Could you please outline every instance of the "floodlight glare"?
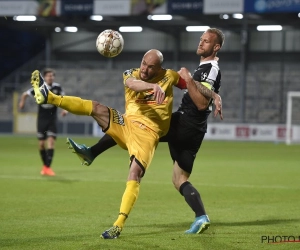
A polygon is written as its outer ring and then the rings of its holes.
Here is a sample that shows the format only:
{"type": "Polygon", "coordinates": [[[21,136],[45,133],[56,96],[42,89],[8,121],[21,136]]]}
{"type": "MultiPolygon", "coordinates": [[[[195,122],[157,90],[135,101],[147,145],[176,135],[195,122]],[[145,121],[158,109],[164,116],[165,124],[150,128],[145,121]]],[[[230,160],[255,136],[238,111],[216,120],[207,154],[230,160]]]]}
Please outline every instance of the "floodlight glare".
{"type": "Polygon", "coordinates": [[[186,31],[191,32],[203,32],[210,28],[209,26],[187,26],[186,29],[186,31]]]}
{"type": "Polygon", "coordinates": [[[120,28],[119,26],[119,31],[122,32],[141,32],[143,30],[141,26],[121,26],[120,28]]]}
{"type": "Polygon", "coordinates": [[[66,26],[64,29],[64,31],[69,32],[77,32],[78,30],[78,28],[74,26],[66,26]]]}
{"type": "Polygon", "coordinates": [[[161,21],[172,20],[172,15],[167,15],[168,14],[164,15],[148,15],[147,19],[148,18],[150,20],[157,21],[161,21]]]}
{"type": "Polygon", "coordinates": [[[92,15],[91,17],[90,15],[90,20],[97,21],[102,21],[103,19],[104,18],[100,15],[92,15]]]}
{"type": "Polygon", "coordinates": [[[18,21],[36,21],[36,16],[30,15],[18,15],[20,16],[15,16],[14,15],[13,20],[18,21]]]}
{"type": "Polygon", "coordinates": [[[257,28],[258,31],[280,31],[282,30],[282,26],[280,25],[258,25],[257,28]]]}

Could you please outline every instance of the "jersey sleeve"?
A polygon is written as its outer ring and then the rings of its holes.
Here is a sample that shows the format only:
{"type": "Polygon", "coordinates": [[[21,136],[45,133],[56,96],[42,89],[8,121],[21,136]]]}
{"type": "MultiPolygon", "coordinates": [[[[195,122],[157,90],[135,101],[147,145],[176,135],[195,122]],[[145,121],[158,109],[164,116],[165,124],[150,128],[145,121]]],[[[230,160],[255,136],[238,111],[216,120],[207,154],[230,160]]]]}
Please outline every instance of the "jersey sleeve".
{"type": "Polygon", "coordinates": [[[126,80],[133,77],[133,78],[137,78],[138,74],[138,69],[130,69],[123,72],[123,84],[126,85],[125,82],[126,84],[126,80]]]}
{"type": "Polygon", "coordinates": [[[180,77],[177,84],[178,85],[174,85],[180,89],[187,89],[186,81],[181,77],[180,77]]]}
{"type": "Polygon", "coordinates": [[[170,74],[171,74],[173,79],[175,80],[171,82],[174,83],[172,84],[180,89],[185,89],[187,88],[185,80],[182,78],[181,77],[177,72],[173,70],[169,70],[170,74]]]}
{"type": "Polygon", "coordinates": [[[33,88],[31,88],[25,92],[27,93],[27,94],[31,96],[34,96],[35,94],[33,88]]]}
{"type": "Polygon", "coordinates": [[[219,70],[215,67],[211,65],[204,70],[199,70],[195,72],[193,77],[194,79],[195,80],[200,82],[206,87],[211,90],[214,90],[214,85],[216,82],[219,70]]]}

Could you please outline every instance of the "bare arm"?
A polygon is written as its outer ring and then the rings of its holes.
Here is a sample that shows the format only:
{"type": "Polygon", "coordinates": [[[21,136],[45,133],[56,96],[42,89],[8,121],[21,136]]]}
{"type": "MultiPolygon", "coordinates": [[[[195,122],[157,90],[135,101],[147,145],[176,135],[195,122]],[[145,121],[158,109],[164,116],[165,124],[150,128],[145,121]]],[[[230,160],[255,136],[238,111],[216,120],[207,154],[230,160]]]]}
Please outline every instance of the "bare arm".
{"type": "Polygon", "coordinates": [[[189,92],[189,94],[195,105],[197,106],[198,110],[205,110],[208,106],[211,99],[211,98],[204,96],[198,89],[197,82],[193,81],[189,81],[188,83],[187,81],[187,88],[189,92]]]}
{"type": "Polygon", "coordinates": [[[205,86],[201,83],[197,81],[193,80],[193,81],[197,88],[200,93],[204,96],[210,99],[215,99],[217,95],[216,93],[205,86]]]}
{"type": "Polygon", "coordinates": [[[190,90],[189,93],[196,106],[201,110],[206,105],[206,108],[211,98],[212,100],[213,98],[216,108],[214,114],[215,118],[219,113],[221,119],[223,120],[222,109],[222,101],[220,96],[213,91],[209,89],[199,82],[195,81],[192,77],[189,71],[185,68],[180,68],[182,69],[178,72],[181,76],[186,82],[189,90],[189,88],[191,88],[191,92],[190,90]],[[196,91],[195,86],[199,92],[204,96],[206,100],[206,101],[202,98],[195,93],[191,93],[196,91]],[[207,100],[208,103],[206,104],[207,100]]]}
{"type": "Polygon", "coordinates": [[[150,83],[140,80],[138,80],[134,78],[128,78],[125,83],[126,86],[131,89],[137,92],[141,92],[154,89],[153,88],[154,83],[150,83]]]}
{"type": "MultiPolygon", "coordinates": [[[[216,117],[219,113],[221,120],[223,120],[222,107],[222,103],[221,96],[217,94],[213,91],[209,89],[199,82],[193,80],[193,81],[197,88],[200,93],[205,97],[208,102],[206,106],[207,107],[211,98],[212,100],[213,98],[216,109],[215,107],[214,116],[216,117]]],[[[204,103],[203,105],[205,105],[204,103]]],[[[190,92],[189,93],[190,95],[190,92]]]]}
{"type": "Polygon", "coordinates": [[[152,90],[154,95],[154,97],[157,103],[160,104],[162,103],[165,97],[165,93],[160,86],[154,83],[150,83],[140,80],[138,80],[134,78],[128,78],[125,83],[126,86],[131,89],[137,92],[141,92],[149,90],[152,90]]]}
{"type": "Polygon", "coordinates": [[[27,92],[24,92],[21,96],[21,98],[19,104],[19,109],[23,109],[25,105],[26,100],[28,96],[27,92]]]}

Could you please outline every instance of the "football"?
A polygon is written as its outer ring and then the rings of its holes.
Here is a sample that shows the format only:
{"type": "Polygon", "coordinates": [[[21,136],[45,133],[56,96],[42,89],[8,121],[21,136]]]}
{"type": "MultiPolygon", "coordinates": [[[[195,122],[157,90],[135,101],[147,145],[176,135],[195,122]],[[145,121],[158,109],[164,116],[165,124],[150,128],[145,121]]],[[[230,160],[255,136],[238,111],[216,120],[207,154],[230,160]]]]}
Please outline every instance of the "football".
{"type": "Polygon", "coordinates": [[[107,29],[100,33],[96,41],[96,47],[99,53],[104,56],[109,58],[114,57],[118,55],[122,52],[124,45],[124,40],[121,34],[117,31],[109,29],[107,29]]]}

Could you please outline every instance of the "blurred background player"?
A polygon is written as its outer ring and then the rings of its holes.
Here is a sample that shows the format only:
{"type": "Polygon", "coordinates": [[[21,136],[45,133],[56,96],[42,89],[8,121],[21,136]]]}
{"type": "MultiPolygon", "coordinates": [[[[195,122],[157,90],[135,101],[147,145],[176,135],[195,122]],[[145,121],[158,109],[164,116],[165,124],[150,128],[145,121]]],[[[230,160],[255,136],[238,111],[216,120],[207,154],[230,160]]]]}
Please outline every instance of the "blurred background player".
{"type": "MultiPolygon", "coordinates": [[[[37,137],[39,141],[38,146],[43,165],[42,169],[40,173],[43,175],[54,176],[55,172],[51,169],[51,165],[54,153],[55,142],[57,130],[57,107],[51,104],[44,104],[38,106],[37,126],[37,137]]],[[[48,89],[57,94],[61,95],[65,94],[60,84],[55,82],[54,83],[55,75],[55,71],[50,68],[46,68],[43,72],[44,81],[48,89]]],[[[20,100],[19,104],[19,108],[22,109],[24,108],[27,97],[35,95],[33,88],[31,88],[23,93],[20,100]]],[[[63,118],[68,112],[62,109],[61,115],[63,118]]]]}
{"type": "MultiPolygon", "coordinates": [[[[195,219],[190,228],[184,232],[190,234],[203,233],[210,225],[210,221],[207,215],[199,192],[189,181],[196,155],[201,145],[207,130],[207,119],[212,110],[212,99],[215,99],[216,108],[215,117],[218,112],[223,120],[222,111],[222,105],[220,97],[211,92],[219,93],[221,82],[221,73],[218,64],[218,59],[216,55],[223,45],[225,37],[221,30],[214,28],[210,28],[200,37],[200,41],[195,54],[200,55],[200,63],[192,76],[184,67],[179,71],[180,75],[184,78],[187,84],[188,91],[185,92],[180,106],[178,110],[172,114],[170,128],[166,136],[160,138],[160,142],[168,142],[170,153],[174,163],[172,180],[175,187],[185,199],[187,203],[195,213],[195,219]]],[[[74,151],[82,160],[82,164],[86,165],[90,165],[95,158],[100,154],[117,143],[106,133],[98,143],[90,147],[80,144],[75,143],[72,139],[68,139],[74,151]]]]}

